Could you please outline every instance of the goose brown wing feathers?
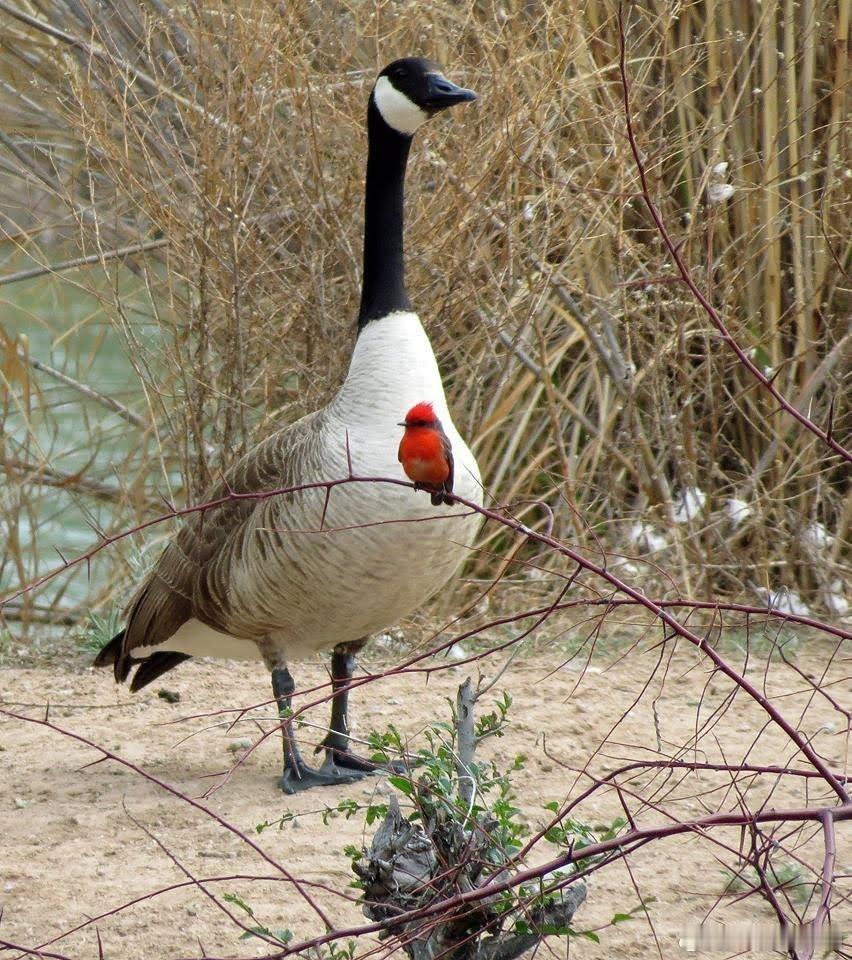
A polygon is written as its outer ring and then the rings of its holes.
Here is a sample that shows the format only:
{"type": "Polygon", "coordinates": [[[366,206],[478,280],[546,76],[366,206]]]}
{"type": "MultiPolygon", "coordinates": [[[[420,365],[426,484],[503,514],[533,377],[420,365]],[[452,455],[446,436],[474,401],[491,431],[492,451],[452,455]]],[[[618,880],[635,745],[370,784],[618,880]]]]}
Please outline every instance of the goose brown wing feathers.
{"type": "Polygon", "coordinates": [[[317,426],[318,414],[313,414],[268,437],[240,459],[205,495],[202,502],[225,501],[215,507],[188,515],[173,540],[168,544],[128,605],[126,628],[99,655],[95,665],[115,664],[116,678],[125,679],[132,663],[130,652],[145,648],[154,648],[172,636],[184,622],[194,617],[214,628],[226,631],[228,622],[227,595],[211,593],[206,587],[206,574],[212,563],[227,567],[228,554],[239,548],[239,532],[265,501],[261,499],[227,499],[230,493],[242,494],[261,493],[297,483],[293,464],[300,461],[300,450],[317,426]]]}

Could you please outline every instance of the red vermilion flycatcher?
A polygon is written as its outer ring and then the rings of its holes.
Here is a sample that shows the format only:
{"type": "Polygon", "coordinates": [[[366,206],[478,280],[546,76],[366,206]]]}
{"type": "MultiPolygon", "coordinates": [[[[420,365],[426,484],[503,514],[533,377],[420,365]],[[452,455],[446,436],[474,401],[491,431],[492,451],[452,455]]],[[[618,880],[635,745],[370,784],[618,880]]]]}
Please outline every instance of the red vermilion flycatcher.
{"type": "Polygon", "coordinates": [[[432,505],[446,504],[451,505],[455,502],[451,495],[454,476],[454,463],[451,444],[430,402],[417,403],[407,412],[404,423],[398,424],[406,428],[399,446],[398,458],[406,474],[415,484],[415,488],[430,491],[432,505]]]}

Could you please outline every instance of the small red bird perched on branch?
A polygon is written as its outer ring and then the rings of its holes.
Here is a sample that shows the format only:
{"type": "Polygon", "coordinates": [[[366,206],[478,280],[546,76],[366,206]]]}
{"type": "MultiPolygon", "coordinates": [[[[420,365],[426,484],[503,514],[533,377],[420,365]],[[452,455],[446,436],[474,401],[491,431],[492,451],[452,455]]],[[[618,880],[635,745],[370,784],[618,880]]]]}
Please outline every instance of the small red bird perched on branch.
{"type": "Polygon", "coordinates": [[[406,474],[415,484],[415,488],[430,491],[432,505],[446,504],[451,505],[455,502],[452,496],[454,465],[451,444],[430,402],[417,403],[407,412],[405,422],[398,424],[406,428],[399,446],[398,458],[406,474]]]}

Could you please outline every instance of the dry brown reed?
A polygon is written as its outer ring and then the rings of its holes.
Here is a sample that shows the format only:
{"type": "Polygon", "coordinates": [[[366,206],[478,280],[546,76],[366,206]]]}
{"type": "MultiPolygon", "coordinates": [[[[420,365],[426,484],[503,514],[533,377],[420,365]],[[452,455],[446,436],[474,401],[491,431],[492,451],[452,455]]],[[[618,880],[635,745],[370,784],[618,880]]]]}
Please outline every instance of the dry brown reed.
{"type": "MultiPolygon", "coordinates": [[[[752,597],[785,586],[838,613],[850,566],[850,469],[784,414],[738,363],[676,275],[639,195],[621,100],[616,12],[612,3],[292,2],[212,0],[204,5],[147,0],[1,0],[0,5],[0,182],[5,278],[45,267],[45,284],[89,290],[129,358],[134,379],[120,392],[85,397],[112,419],[85,424],[74,440],[89,454],[89,467],[64,471],[34,424],[57,433],[47,394],[59,381],[81,399],[89,383],[79,359],[51,374],[16,331],[0,328],[4,471],[11,483],[0,507],[11,531],[3,559],[7,581],[35,575],[34,536],[57,484],[86,513],[92,500],[110,501],[100,521],[114,530],[149,515],[156,495],[196,501],[217,469],[260,435],[328,400],[343,375],[353,337],[359,273],[365,94],[378,67],[395,56],[424,52],[482,95],[478,105],[432,125],[416,143],[409,181],[408,282],[447,376],[457,423],[475,444],[489,492],[538,524],[543,500],[554,511],[556,533],[587,549],[651,555],[681,592],[752,597]],[[118,432],[126,444],[120,456],[97,460],[95,450],[118,432]]],[[[850,0],[653,3],[630,5],[627,38],[633,117],[655,201],[696,278],[740,344],[768,370],[786,398],[848,445],[852,431],[849,192],[846,51],[850,0]]],[[[509,544],[495,532],[474,568],[491,576],[509,544]]],[[[80,324],[51,316],[51,337],[73,344],[80,324]]],[[[116,559],[87,602],[103,599],[125,569],[116,559]]]]}

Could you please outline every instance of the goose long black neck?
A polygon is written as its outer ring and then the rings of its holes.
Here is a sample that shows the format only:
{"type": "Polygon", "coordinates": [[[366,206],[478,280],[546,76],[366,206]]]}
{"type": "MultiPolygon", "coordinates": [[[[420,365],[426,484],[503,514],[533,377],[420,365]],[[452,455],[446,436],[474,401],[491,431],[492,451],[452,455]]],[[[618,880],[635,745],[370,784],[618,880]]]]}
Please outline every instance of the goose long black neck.
{"type": "Polygon", "coordinates": [[[404,183],[411,138],[395,131],[383,120],[371,95],[368,107],[368,158],[367,162],[362,293],[358,321],[359,331],[371,321],[398,310],[411,310],[411,304],[405,288],[403,235],[404,223],[404,183]]]}

